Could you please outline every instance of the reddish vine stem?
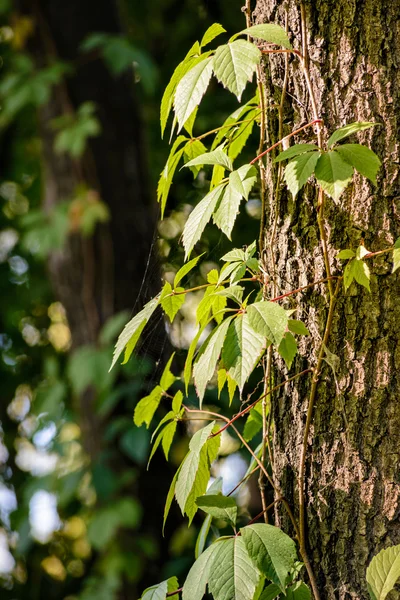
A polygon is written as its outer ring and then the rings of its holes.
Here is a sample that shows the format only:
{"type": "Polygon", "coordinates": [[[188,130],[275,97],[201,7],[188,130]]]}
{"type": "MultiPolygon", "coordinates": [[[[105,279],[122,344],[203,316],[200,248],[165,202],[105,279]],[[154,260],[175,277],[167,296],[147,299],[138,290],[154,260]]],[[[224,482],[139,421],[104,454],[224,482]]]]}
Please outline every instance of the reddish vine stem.
{"type": "Polygon", "coordinates": [[[227,495],[228,496],[232,495],[241,485],[257,471],[259,470],[259,466],[257,465],[253,470],[242,478],[239,482],[227,495]]]}
{"type": "Polygon", "coordinates": [[[323,123],[322,119],[314,119],[314,120],[299,128],[289,134],[271,146],[253,159],[250,163],[251,165],[257,162],[261,158],[270,152],[278,146],[284,142],[282,141],[289,139],[295,135],[310,127],[314,125],[323,123]]]}
{"type": "Polygon", "coordinates": [[[182,587],[177,590],[173,592],[170,592],[166,594],[166,597],[172,597],[182,592],[183,591],[183,587],[182,587]]]}
{"type": "Polygon", "coordinates": [[[316,281],[296,289],[284,294],[271,299],[270,300],[271,302],[275,302],[310,288],[322,283],[328,282],[330,280],[337,279],[341,279],[341,276],[330,276],[316,281]]]}

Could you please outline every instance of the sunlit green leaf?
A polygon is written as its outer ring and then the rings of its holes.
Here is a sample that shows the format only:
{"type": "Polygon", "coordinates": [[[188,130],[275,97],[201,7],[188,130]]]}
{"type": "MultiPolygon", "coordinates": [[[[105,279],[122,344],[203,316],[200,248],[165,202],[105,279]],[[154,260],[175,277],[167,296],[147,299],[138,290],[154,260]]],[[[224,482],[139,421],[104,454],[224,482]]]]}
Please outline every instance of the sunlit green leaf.
{"type": "Polygon", "coordinates": [[[222,540],[216,544],[217,550],[213,556],[212,566],[210,570],[209,579],[209,589],[213,596],[217,600],[252,600],[256,591],[261,577],[260,573],[249,556],[244,542],[242,537],[233,537],[233,538],[222,540]]]}
{"type": "Polygon", "coordinates": [[[330,137],[327,144],[329,149],[334,144],[343,139],[353,134],[370,128],[374,126],[379,125],[379,123],[367,122],[356,122],[347,125],[336,130],[330,137]]]}
{"type": "Polygon", "coordinates": [[[202,48],[203,47],[207,45],[212,41],[218,36],[221,34],[226,32],[226,30],[218,23],[213,23],[207,30],[203,36],[203,37],[200,44],[202,48]]]}
{"type": "Polygon", "coordinates": [[[286,311],[275,302],[261,301],[263,302],[257,302],[248,306],[247,311],[249,318],[249,322],[254,331],[264,336],[277,347],[278,347],[282,340],[288,325],[288,311],[286,311]]]}
{"type": "Polygon", "coordinates": [[[369,179],[372,183],[377,184],[376,177],[378,171],[381,165],[381,161],[375,153],[367,147],[359,144],[345,144],[337,147],[336,150],[344,160],[357,170],[360,174],[369,179]]]}
{"type": "Polygon", "coordinates": [[[210,570],[215,564],[215,557],[220,541],[213,544],[202,553],[200,555],[189,571],[187,578],[183,587],[182,600],[202,600],[205,593],[210,574],[210,570]]]}
{"type": "Polygon", "coordinates": [[[348,262],[345,268],[344,273],[344,279],[343,279],[345,290],[347,290],[354,279],[358,283],[363,286],[370,292],[370,271],[368,266],[365,261],[354,258],[348,262]]]}
{"type": "Polygon", "coordinates": [[[231,320],[231,318],[227,318],[211,333],[208,339],[205,343],[206,347],[194,365],[193,374],[196,389],[199,399],[201,405],[203,399],[207,384],[214,374],[218,360],[220,356],[222,348],[231,320]]]}
{"type": "Polygon", "coordinates": [[[201,527],[196,541],[195,550],[195,558],[198,559],[200,555],[204,552],[204,550],[211,525],[212,521],[212,516],[208,514],[205,518],[201,527]]]}
{"type": "Polygon", "coordinates": [[[222,232],[231,240],[231,233],[237,216],[239,212],[240,203],[242,199],[241,194],[236,191],[230,184],[225,187],[224,193],[217,209],[213,215],[213,221],[222,232]]]}
{"type": "Polygon", "coordinates": [[[110,370],[112,369],[122,352],[126,349],[124,359],[124,363],[127,362],[134,349],[145,326],[151,317],[160,302],[160,297],[158,296],[147,303],[142,310],[129,321],[125,326],[118,339],[114,351],[113,358],[110,370]]]}
{"type": "Polygon", "coordinates": [[[170,369],[173,360],[175,355],[175,353],[173,353],[169,359],[165,367],[162,375],[160,381],[160,387],[165,391],[167,391],[170,387],[177,379],[172,373],[170,369]]]}
{"type": "Polygon", "coordinates": [[[237,40],[218,47],[215,54],[214,68],[214,72],[218,80],[233,93],[235,94],[239,101],[248,81],[251,81],[256,68],[260,61],[261,54],[257,47],[253,44],[244,40],[237,40]]]}
{"type": "Polygon", "coordinates": [[[212,74],[214,57],[209,57],[194,66],[182,77],[177,86],[175,94],[174,106],[179,125],[180,130],[189,118],[196,106],[200,104],[202,98],[208,87],[212,74]]]}
{"type": "MultiPolygon", "coordinates": [[[[190,162],[190,161],[207,152],[207,149],[201,141],[196,139],[188,141],[184,148],[184,159],[185,163],[190,162]]],[[[195,178],[201,170],[201,165],[197,165],[189,167],[195,178]]]]}
{"type": "Polygon", "coordinates": [[[138,403],[135,408],[134,415],[134,422],[137,427],[140,427],[143,423],[148,428],[157,409],[163,396],[163,390],[160,386],[156,386],[149,395],[141,399],[138,403]]]}
{"type": "Polygon", "coordinates": [[[229,522],[234,526],[236,525],[237,511],[237,506],[235,500],[231,497],[227,497],[220,494],[211,495],[207,494],[196,499],[197,506],[205,512],[209,514],[214,518],[218,519],[222,519],[229,522]]]}
{"type": "Polygon", "coordinates": [[[272,44],[278,45],[290,50],[292,47],[288,38],[287,34],[281,26],[271,23],[261,24],[255,25],[245,29],[240,33],[244,34],[248,34],[254,38],[261,39],[272,44]]]}
{"type": "Polygon", "coordinates": [[[296,144],[283,151],[275,158],[273,162],[279,162],[290,159],[301,154],[318,151],[318,146],[314,144],[302,143],[300,144],[296,144]]]}
{"type": "Polygon", "coordinates": [[[290,369],[294,359],[297,353],[297,343],[294,337],[291,332],[286,332],[279,346],[278,351],[284,360],[288,368],[290,369]]]}
{"type": "Polygon", "coordinates": [[[179,269],[175,276],[174,281],[174,289],[181,281],[197,264],[199,260],[203,255],[203,254],[196,257],[185,264],[179,269]]]}
{"type": "Polygon", "coordinates": [[[257,171],[254,165],[246,164],[229,174],[229,185],[238,193],[248,201],[249,194],[255,183],[257,179],[257,171]]]}
{"type": "Polygon", "coordinates": [[[284,176],[285,181],[294,198],[298,193],[308,180],[314,173],[317,162],[320,155],[316,150],[315,152],[309,152],[298,155],[289,162],[285,167],[284,176]]]}
{"type": "Polygon", "coordinates": [[[255,524],[244,527],[240,530],[248,552],[258,569],[272,582],[279,586],[283,593],[290,572],[293,567],[297,559],[296,548],[294,541],[280,529],[271,525],[263,524],[255,524]]]}
{"type": "Polygon", "coordinates": [[[370,596],[372,600],[384,600],[393,588],[400,577],[400,544],[381,550],[371,561],[367,569],[366,576],[370,596]]]}
{"type": "Polygon", "coordinates": [[[223,348],[222,357],[223,363],[230,376],[237,384],[241,392],[245,383],[257,364],[262,353],[266,346],[265,338],[254,330],[249,323],[249,318],[247,314],[239,314],[230,325],[223,348]]]}
{"type": "Polygon", "coordinates": [[[338,152],[334,151],[322,153],[317,163],[315,169],[315,175],[319,184],[325,192],[335,200],[338,200],[340,196],[351,180],[353,173],[353,167],[342,159],[338,152]]]}
{"type": "Polygon", "coordinates": [[[185,258],[188,258],[194,246],[198,241],[217,206],[220,199],[223,193],[224,188],[224,184],[220,184],[206,195],[199,203],[190,214],[183,231],[182,239],[185,250],[185,258]]]}
{"type": "Polygon", "coordinates": [[[231,171],[233,170],[233,167],[231,159],[228,156],[220,147],[216,149],[211,151],[200,155],[190,161],[183,166],[190,167],[198,165],[219,165],[231,171]]]}
{"type": "Polygon", "coordinates": [[[393,266],[392,273],[394,273],[399,267],[400,269],[400,238],[398,238],[395,243],[394,245],[393,256],[393,266]]]}
{"type": "Polygon", "coordinates": [[[185,299],[184,288],[178,287],[173,290],[171,285],[168,281],[164,285],[160,298],[160,302],[161,306],[165,313],[169,318],[172,323],[177,313],[184,303],[185,299]]]}
{"type": "Polygon", "coordinates": [[[337,255],[337,258],[341,260],[347,260],[355,257],[355,253],[353,250],[349,249],[343,249],[345,250],[341,250],[337,255]]]}

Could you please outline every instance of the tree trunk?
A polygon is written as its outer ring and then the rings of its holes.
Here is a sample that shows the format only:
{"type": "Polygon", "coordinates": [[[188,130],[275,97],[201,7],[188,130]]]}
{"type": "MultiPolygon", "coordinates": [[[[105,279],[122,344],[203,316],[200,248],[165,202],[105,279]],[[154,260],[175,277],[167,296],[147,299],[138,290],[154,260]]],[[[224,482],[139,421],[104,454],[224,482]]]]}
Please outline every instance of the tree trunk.
{"type": "MultiPolygon", "coordinates": [[[[400,463],[398,394],[400,387],[400,275],[391,273],[391,257],[384,255],[368,263],[371,269],[371,293],[353,283],[347,294],[342,290],[337,303],[328,349],[341,358],[335,373],[325,362],[320,376],[308,444],[305,483],[308,552],[317,578],[321,599],[368,599],[365,577],[367,564],[380,549],[400,542],[400,463]]],[[[341,263],[334,258],[340,249],[357,247],[362,241],[370,252],[386,248],[400,235],[400,0],[316,0],[303,5],[308,30],[306,42],[309,50],[311,79],[315,90],[317,110],[327,132],[354,121],[374,121],[382,124],[361,135],[359,141],[369,145],[383,162],[376,189],[358,175],[337,204],[327,197],[325,212],[332,272],[340,273],[341,263]]],[[[275,166],[268,164],[266,186],[271,200],[266,205],[265,262],[279,294],[326,277],[317,222],[315,186],[309,187],[294,200],[283,188],[277,206],[273,195],[275,166]],[[272,234],[274,214],[278,216],[276,238],[272,234]],[[274,266],[269,241],[272,237],[274,248],[274,266]]],[[[298,514],[298,474],[311,377],[286,387],[285,392],[273,398],[275,475],[290,503],[298,514]]],[[[316,353],[327,317],[327,285],[321,285],[294,297],[299,310],[295,316],[304,320],[311,331],[310,340],[303,344],[291,374],[316,364],[316,353]]],[[[310,101],[297,58],[290,58],[288,92],[284,106],[284,136],[313,119],[310,101]]],[[[253,23],[275,22],[285,26],[286,15],[293,47],[302,51],[301,7],[299,1],[257,0],[253,23]]],[[[278,111],[285,70],[285,56],[275,55],[263,64],[263,82],[267,97],[270,144],[278,140],[278,111]]],[[[283,508],[279,507],[275,518],[288,530],[289,524],[283,508]]],[[[311,129],[295,141],[314,141],[311,129]]]]}

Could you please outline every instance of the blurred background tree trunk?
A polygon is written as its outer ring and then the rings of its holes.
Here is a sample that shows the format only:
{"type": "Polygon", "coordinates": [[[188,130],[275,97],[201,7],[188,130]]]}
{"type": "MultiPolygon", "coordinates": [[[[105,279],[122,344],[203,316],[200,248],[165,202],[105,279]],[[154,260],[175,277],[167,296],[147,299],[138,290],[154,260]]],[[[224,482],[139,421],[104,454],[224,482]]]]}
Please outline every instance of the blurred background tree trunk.
{"type": "MultiPolygon", "coordinates": [[[[368,598],[365,579],[366,567],[374,554],[384,547],[400,543],[400,465],[398,400],[400,356],[399,274],[391,275],[391,259],[386,255],[371,262],[371,294],[354,283],[339,299],[328,349],[341,358],[335,375],[326,363],[319,383],[307,458],[306,493],[309,554],[318,580],[321,597],[328,600],[368,598]]],[[[382,123],[359,138],[374,150],[383,162],[376,190],[358,175],[337,204],[327,198],[326,215],[331,257],[342,248],[355,248],[362,242],[371,252],[390,246],[400,234],[400,64],[400,5],[398,1],[378,0],[363,2],[317,0],[303,3],[308,30],[306,42],[309,51],[311,77],[315,90],[319,114],[328,132],[353,121],[372,121],[382,123]]],[[[271,276],[276,278],[281,294],[325,276],[316,220],[315,197],[308,189],[294,201],[283,189],[279,205],[267,207],[266,253],[271,276]],[[276,266],[271,266],[268,242],[276,209],[278,216],[278,227],[275,242],[276,266]]],[[[308,400],[310,381],[300,380],[273,399],[275,471],[289,500],[298,509],[297,475],[308,400]]],[[[284,135],[313,119],[309,98],[297,60],[290,58],[288,94],[285,102],[284,135]]],[[[293,46],[302,51],[301,2],[275,0],[257,0],[253,23],[277,22],[284,26],[286,17],[293,46]]],[[[311,341],[302,350],[307,351],[320,339],[327,313],[326,287],[318,287],[296,299],[303,308],[296,318],[303,318],[311,331],[311,341]]],[[[264,70],[264,83],[268,99],[268,117],[273,134],[267,145],[277,141],[278,121],[277,108],[284,79],[285,59],[281,56],[270,58],[271,71],[264,70]]],[[[286,516],[278,509],[277,520],[289,529],[286,516]]],[[[269,189],[276,174],[268,167],[267,185],[269,189]]],[[[309,365],[300,358],[295,368],[299,371],[309,365]]],[[[334,260],[331,265],[334,273],[341,264],[334,260]]],[[[301,137],[301,141],[312,141],[310,133],[301,137]]]]}

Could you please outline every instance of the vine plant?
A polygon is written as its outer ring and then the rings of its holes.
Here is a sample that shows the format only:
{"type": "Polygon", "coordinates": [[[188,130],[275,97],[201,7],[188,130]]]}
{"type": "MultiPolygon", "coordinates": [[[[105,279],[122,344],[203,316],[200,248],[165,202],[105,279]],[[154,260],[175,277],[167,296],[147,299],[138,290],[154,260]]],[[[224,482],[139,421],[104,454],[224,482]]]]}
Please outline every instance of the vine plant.
{"type": "MultiPolygon", "coordinates": [[[[196,545],[196,559],[181,589],[175,576],[144,591],[142,600],[162,599],[182,593],[183,600],[201,600],[207,588],[215,600],[266,600],[285,597],[294,599],[321,598],[307,552],[305,497],[305,471],[314,404],[323,360],[330,359],[327,348],[337,297],[355,281],[369,291],[369,259],[382,253],[393,252],[393,272],[400,267],[400,238],[393,247],[372,254],[363,246],[341,250],[336,258],[347,262],[342,273],[332,274],[324,211],[325,201],[338,199],[352,179],[355,170],[375,184],[381,160],[368,147],[355,143],[342,143],[347,138],[376,124],[368,122],[357,122],[340,127],[326,139],[323,121],[319,117],[308,68],[307,49],[293,49],[286,30],[275,24],[251,25],[248,13],[247,27],[214,50],[205,50],[216,37],[226,32],[220,24],[214,24],[205,33],[200,43],[196,42],[175,70],[163,96],[161,107],[161,129],[163,135],[170,113],[174,113],[171,136],[176,136],[158,185],[158,198],[163,216],[174,174],[181,160],[197,176],[201,169],[212,167],[210,190],[189,215],[182,234],[186,262],[176,274],[172,285],[167,281],[161,290],[125,327],[116,344],[112,367],[123,353],[123,363],[128,360],[150,318],[159,305],[172,323],[188,292],[204,288],[204,295],[197,308],[198,330],[188,350],[183,376],[184,388],[171,395],[170,389],[178,379],[171,371],[172,355],[157,386],[135,407],[134,424],[149,426],[162,399],[171,399],[171,407],[153,434],[154,441],[150,460],[160,444],[167,459],[178,421],[194,419],[209,422],[191,437],[188,453],[174,476],[166,501],[164,525],[174,498],[190,523],[199,508],[207,514],[196,545]],[[275,204],[283,178],[294,199],[309,180],[316,188],[317,217],[325,269],[324,279],[280,295],[276,283],[265,276],[269,260],[273,262],[274,240],[264,241],[264,222],[262,218],[259,242],[254,241],[243,249],[234,248],[221,258],[222,269],[208,272],[206,284],[186,289],[181,284],[202,258],[200,254],[189,260],[210,219],[230,239],[241,202],[247,200],[259,177],[265,214],[264,164],[267,154],[278,166],[275,204]],[[271,459],[269,401],[274,390],[299,377],[310,377],[308,408],[298,472],[298,503],[296,511],[286,500],[274,473],[267,468],[267,454],[271,459]],[[260,79],[260,60],[264,53],[292,54],[299,62],[310,97],[313,119],[266,149],[266,101],[260,79]],[[258,470],[263,512],[240,530],[236,530],[237,506],[231,495],[224,496],[218,480],[207,490],[211,465],[218,453],[221,434],[227,427],[231,429],[251,455],[252,462],[240,485],[254,472],[258,470]],[[316,349],[316,360],[306,369],[274,386],[271,375],[271,358],[277,352],[290,369],[297,352],[297,337],[309,334],[305,323],[292,317],[295,310],[286,308],[285,299],[318,284],[326,284],[328,309],[321,342],[316,349]],[[213,76],[240,100],[244,89],[257,73],[257,89],[253,98],[241,106],[219,127],[195,138],[191,135],[198,107],[213,76]],[[232,418],[202,408],[202,403],[207,385],[217,372],[218,396],[226,384],[231,402],[236,389],[242,394],[246,381],[259,363],[264,367],[264,389],[257,399],[247,404],[232,418]],[[281,502],[292,521],[294,540],[277,527],[268,524],[268,511],[281,502]],[[260,151],[249,164],[235,164],[256,123],[260,131],[260,151]],[[212,519],[223,520],[231,525],[233,534],[206,545],[212,519]],[[199,401],[198,409],[184,405],[184,393],[193,379],[199,401]],[[315,143],[289,143],[305,130],[314,130],[315,143]],[[253,449],[251,443],[257,429],[255,415],[261,422],[263,441],[259,448],[253,449]],[[275,502],[267,507],[264,478],[275,492],[275,502]],[[247,417],[244,434],[236,427],[236,421],[247,417]],[[308,585],[299,578],[303,564],[307,572],[308,585]],[[207,149],[202,140],[213,135],[213,141],[207,149]],[[212,328],[202,344],[202,334],[212,328]],[[298,562],[296,543],[302,563],[298,562]],[[255,523],[263,517],[265,523],[255,523]]],[[[379,587],[378,567],[370,566],[369,577],[371,598],[383,598],[387,595],[379,587]]]]}

